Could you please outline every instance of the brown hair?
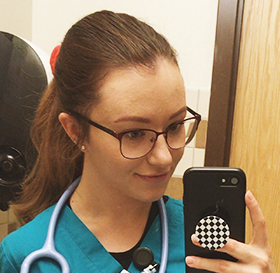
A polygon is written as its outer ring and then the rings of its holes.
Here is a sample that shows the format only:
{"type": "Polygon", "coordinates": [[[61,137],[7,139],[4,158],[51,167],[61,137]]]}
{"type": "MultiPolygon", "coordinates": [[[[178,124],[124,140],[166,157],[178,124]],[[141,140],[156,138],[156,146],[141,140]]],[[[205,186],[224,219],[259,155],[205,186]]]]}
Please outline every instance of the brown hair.
{"type": "Polygon", "coordinates": [[[31,134],[33,142],[38,152],[37,160],[31,172],[23,184],[23,192],[15,207],[16,214],[23,225],[34,218],[38,214],[48,207],[56,203],[62,193],[77,176],[81,175],[83,164],[83,153],[80,152],[79,145],[87,134],[88,126],[80,120],[80,133],[78,146],[74,144],[65,132],[58,119],[59,113],[74,111],[86,115],[91,107],[98,103],[99,97],[98,91],[107,74],[113,69],[132,66],[144,66],[153,67],[160,56],[177,65],[176,55],[166,39],[145,23],[127,14],[114,13],[109,11],[102,11],[88,15],[73,25],[67,33],[62,44],[55,66],[55,76],[43,95],[36,114],[31,134]]]}

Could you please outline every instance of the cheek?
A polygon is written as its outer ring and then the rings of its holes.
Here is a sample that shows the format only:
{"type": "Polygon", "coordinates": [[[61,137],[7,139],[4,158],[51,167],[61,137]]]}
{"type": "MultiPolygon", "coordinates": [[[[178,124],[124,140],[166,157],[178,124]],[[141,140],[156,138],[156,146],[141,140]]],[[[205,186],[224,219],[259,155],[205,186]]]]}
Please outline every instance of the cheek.
{"type": "Polygon", "coordinates": [[[96,154],[100,154],[100,155],[104,154],[104,156],[107,154],[113,154],[117,155],[120,153],[119,150],[120,145],[118,139],[112,136],[107,133],[102,131],[97,128],[90,128],[89,137],[87,143],[90,149],[90,151],[92,155],[96,154]]]}
{"type": "Polygon", "coordinates": [[[103,172],[105,175],[117,171],[119,174],[124,168],[124,166],[129,166],[128,160],[124,158],[121,154],[120,149],[120,145],[119,141],[115,138],[103,132],[98,132],[94,130],[94,132],[90,133],[90,137],[88,143],[88,147],[86,153],[87,153],[87,157],[91,166],[92,170],[95,170],[99,172],[103,172]]]}
{"type": "Polygon", "coordinates": [[[182,149],[175,151],[174,150],[173,159],[174,164],[175,162],[175,168],[181,159],[184,153],[184,149],[185,150],[183,147],[182,149]]]}

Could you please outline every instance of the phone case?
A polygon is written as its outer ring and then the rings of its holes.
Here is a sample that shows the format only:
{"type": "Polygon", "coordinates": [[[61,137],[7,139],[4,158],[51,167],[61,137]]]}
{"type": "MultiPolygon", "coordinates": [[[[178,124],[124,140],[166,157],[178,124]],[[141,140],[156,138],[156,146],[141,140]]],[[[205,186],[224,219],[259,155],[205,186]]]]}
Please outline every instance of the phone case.
{"type": "MultiPolygon", "coordinates": [[[[192,255],[216,259],[223,259],[235,261],[235,259],[227,254],[214,251],[226,243],[229,237],[239,241],[244,242],[245,238],[245,207],[246,177],[243,171],[238,168],[230,168],[224,167],[220,168],[214,167],[205,167],[201,168],[191,168],[185,171],[183,178],[184,188],[183,200],[184,204],[185,230],[185,246],[186,256],[192,255]],[[195,246],[191,240],[191,234],[196,234],[203,248],[195,246]]],[[[207,271],[194,269],[186,266],[186,272],[188,273],[209,272],[207,271]]]]}

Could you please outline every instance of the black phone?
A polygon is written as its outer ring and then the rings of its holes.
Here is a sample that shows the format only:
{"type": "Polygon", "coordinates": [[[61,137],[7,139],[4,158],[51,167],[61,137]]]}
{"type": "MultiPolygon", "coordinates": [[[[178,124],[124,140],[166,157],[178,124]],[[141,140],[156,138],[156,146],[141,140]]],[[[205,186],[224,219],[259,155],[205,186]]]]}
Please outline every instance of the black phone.
{"type": "MultiPolygon", "coordinates": [[[[246,207],[245,203],[246,181],[245,173],[240,168],[220,167],[193,167],[186,170],[183,177],[184,191],[183,197],[185,226],[185,248],[186,256],[198,256],[215,259],[224,259],[233,261],[237,261],[228,254],[215,251],[226,243],[229,237],[237,240],[243,242],[245,241],[245,215],[246,207]],[[195,246],[191,240],[191,234],[196,234],[202,247],[195,246]]],[[[186,266],[186,273],[192,273],[207,272],[209,271],[194,269],[186,266]]]]}

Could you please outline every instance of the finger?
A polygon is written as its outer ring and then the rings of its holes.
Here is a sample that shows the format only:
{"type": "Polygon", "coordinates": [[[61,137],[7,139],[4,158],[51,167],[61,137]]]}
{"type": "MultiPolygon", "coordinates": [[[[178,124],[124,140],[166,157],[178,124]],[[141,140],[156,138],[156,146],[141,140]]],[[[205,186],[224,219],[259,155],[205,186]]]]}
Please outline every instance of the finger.
{"type": "Polygon", "coordinates": [[[252,244],[256,244],[259,247],[263,248],[268,246],[268,237],[266,229],[266,223],[263,214],[259,205],[257,201],[251,192],[252,191],[248,191],[245,196],[245,201],[249,211],[253,229],[253,235],[252,244]]]}
{"type": "MultiPolygon", "coordinates": [[[[229,239],[225,246],[215,251],[226,253],[230,255],[236,259],[240,261],[247,261],[247,262],[252,260],[252,258],[249,252],[248,251],[248,246],[233,239],[229,239]]],[[[202,247],[201,246],[199,243],[198,239],[194,233],[191,237],[191,239],[194,245],[198,246],[202,247]]]]}
{"type": "Polygon", "coordinates": [[[202,247],[199,242],[197,236],[194,234],[192,234],[191,239],[193,244],[197,246],[202,247]]]}
{"type": "MultiPolygon", "coordinates": [[[[249,270],[245,272],[272,272],[270,273],[276,272],[273,262],[272,256],[271,252],[269,248],[263,249],[256,246],[252,244],[248,245],[242,243],[230,238],[226,245],[222,248],[217,251],[226,253],[234,257],[238,260],[237,263],[243,267],[244,270],[245,267],[249,270]]],[[[240,270],[235,272],[241,272],[240,270]]]]}
{"type": "Polygon", "coordinates": [[[213,272],[237,272],[241,272],[241,268],[239,263],[231,262],[226,260],[210,259],[193,256],[189,256],[187,257],[186,258],[186,263],[189,267],[199,269],[207,270],[213,272]]]}
{"type": "Polygon", "coordinates": [[[245,244],[233,239],[229,239],[225,246],[217,250],[219,252],[227,253],[228,254],[236,259],[240,262],[244,262],[249,263],[254,260],[254,256],[252,256],[252,251],[253,251],[251,246],[245,244]]]}

